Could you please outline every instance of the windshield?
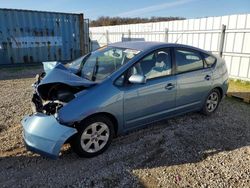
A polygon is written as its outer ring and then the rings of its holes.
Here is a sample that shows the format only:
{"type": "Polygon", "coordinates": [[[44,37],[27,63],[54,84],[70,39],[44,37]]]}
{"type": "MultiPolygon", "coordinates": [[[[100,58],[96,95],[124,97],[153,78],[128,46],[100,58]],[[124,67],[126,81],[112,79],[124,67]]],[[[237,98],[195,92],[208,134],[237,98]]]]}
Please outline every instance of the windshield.
{"type": "Polygon", "coordinates": [[[115,71],[125,64],[136,55],[140,52],[140,51],[129,49],[113,47],[108,46],[110,47],[104,47],[97,50],[93,52],[88,56],[87,57],[82,59],[83,60],[81,68],[81,76],[89,80],[95,81],[99,81],[103,80],[115,71]]]}
{"type": "Polygon", "coordinates": [[[80,72],[79,71],[80,67],[81,69],[81,65],[83,61],[83,59],[87,56],[84,56],[80,57],[77,59],[73,61],[66,64],[64,65],[74,73],[80,72]]]}

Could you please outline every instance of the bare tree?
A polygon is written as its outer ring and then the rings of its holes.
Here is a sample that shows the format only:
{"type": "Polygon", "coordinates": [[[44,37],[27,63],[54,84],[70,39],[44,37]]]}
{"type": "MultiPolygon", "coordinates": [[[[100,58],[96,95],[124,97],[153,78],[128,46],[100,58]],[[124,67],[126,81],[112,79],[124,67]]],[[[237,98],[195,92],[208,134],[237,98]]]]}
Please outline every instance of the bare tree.
{"type": "Polygon", "coordinates": [[[102,16],[95,20],[93,20],[90,22],[90,26],[92,27],[103,26],[118,25],[127,24],[144,23],[152,22],[167,21],[178,20],[182,20],[186,18],[178,17],[160,17],[142,18],[138,17],[134,18],[130,18],[114,17],[102,16]]]}

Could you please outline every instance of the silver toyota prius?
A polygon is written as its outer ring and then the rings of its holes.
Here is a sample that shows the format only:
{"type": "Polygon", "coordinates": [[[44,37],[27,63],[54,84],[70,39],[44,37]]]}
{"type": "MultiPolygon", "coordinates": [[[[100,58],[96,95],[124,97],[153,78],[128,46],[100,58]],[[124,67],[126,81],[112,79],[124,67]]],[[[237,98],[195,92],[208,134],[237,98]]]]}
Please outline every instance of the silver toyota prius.
{"type": "Polygon", "coordinates": [[[24,117],[22,121],[24,142],[28,150],[53,158],[57,158],[64,143],[69,143],[75,152],[82,157],[93,157],[105,151],[109,146],[113,137],[144,126],[150,123],[196,110],[208,116],[216,111],[228,88],[228,75],[225,61],[221,58],[206,51],[193,47],[184,45],[155,42],[121,42],[108,45],[64,65],[58,62],[52,62],[44,63],[44,72],[36,77],[36,81],[33,85],[34,91],[32,99],[33,114],[24,117]]]}

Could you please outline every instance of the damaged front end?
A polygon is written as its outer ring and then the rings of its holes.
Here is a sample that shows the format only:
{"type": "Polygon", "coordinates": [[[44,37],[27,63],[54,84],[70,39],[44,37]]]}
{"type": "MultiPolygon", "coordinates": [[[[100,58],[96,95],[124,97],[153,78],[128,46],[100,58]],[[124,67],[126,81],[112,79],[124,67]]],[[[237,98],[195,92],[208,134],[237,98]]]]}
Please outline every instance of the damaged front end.
{"type": "Polygon", "coordinates": [[[94,83],[81,77],[75,73],[72,72],[67,68],[63,65],[59,63],[55,63],[51,65],[50,63],[45,63],[44,68],[45,72],[38,76],[36,76],[36,82],[32,85],[33,89],[32,106],[33,114],[29,116],[24,117],[22,121],[23,130],[23,136],[25,144],[28,150],[53,158],[59,157],[59,153],[62,146],[70,137],[74,135],[78,131],[73,127],[71,127],[61,124],[57,116],[57,112],[77,96],[75,94],[90,87],[94,85],[94,83]]]}
{"type": "Polygon", "coordinates": [[[40,75],[37,75],[35,83],[32,85],[34,90],[33,89],[32,105],[32,109],[34,113],[38,112],[47,114],[48,115],[52,115],[56,113],[61,108],[66,104],[75,98],[75,94],[90,87],[94,85],[95,83],[80,77],[77,72],[73,73],[67,68],[63,65],[59,63],[51,62],[47,62],[49,63],[44,63],[44,68],[45,72],[40,75]]]}
{"type": "Polygon", "coordinates": [[[37,113],[32,115],[24,117],[22,121],[24,142],[28,150],[41,154],[41,155],[55,159],[59,156],[59,153],[62,146],[65,142],[67,140],[77,132],[78,131],[74,128],[68,127],[63,125],[59,123],[58,122],[54,116],[49,116],[41,113],[37,113]]]}
{"type": "Polygon", "coordinates": [[[33,87],[32,105],[32,109],[33,113],[39,112],[42,113],[49,115],[54,115],[61,108],[66,104],[75,98],[75,94],[85,89],[87,89],[83,86],[70,86],[61,82],[55,83],[40,84],[41,80],[41,76],[37,76],[37,81],[32,85],[33,87]]]}

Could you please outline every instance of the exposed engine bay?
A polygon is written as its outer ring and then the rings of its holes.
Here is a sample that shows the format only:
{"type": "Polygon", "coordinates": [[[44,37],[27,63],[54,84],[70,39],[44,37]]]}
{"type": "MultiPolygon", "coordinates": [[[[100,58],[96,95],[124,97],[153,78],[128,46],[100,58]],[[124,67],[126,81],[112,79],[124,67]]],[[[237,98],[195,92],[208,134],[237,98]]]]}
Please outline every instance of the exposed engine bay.
{"type": "Polygon", "coordinates": [[[66,66],[58,62],[44,62],[43,64],[44,68],[44,72],[40,75],[36,75],[36,79],[34,84],[32,85],[33,89],[32,106],[32,110],[34,113],[38,112],[43,113],[49,115],[53,115],[57,113],[60,108],[61,108],[76,97],[75,94],[79,92],[96,84],[95,82],[82,78],[79,73],[78,68],[66,66]]]}
{"type": "Polygon", "coordinates": [[[33,85],[34,91],[32,99],[33,104],[34,104],[32,108],[34,113],[35,112],[39,112],[44,113],[48,115],[52,115],[56,113],[62,107],[70,101],[75,98],[75,94],[84,89],[86,88],[83,86],[70,86],[66,84],[58,82],[59,83],[52,83],[41,85],[39,85],[42,79],[45,77],[46,73],[45,72],[40,75],[36,75],[36,81],[33,85]]]}

